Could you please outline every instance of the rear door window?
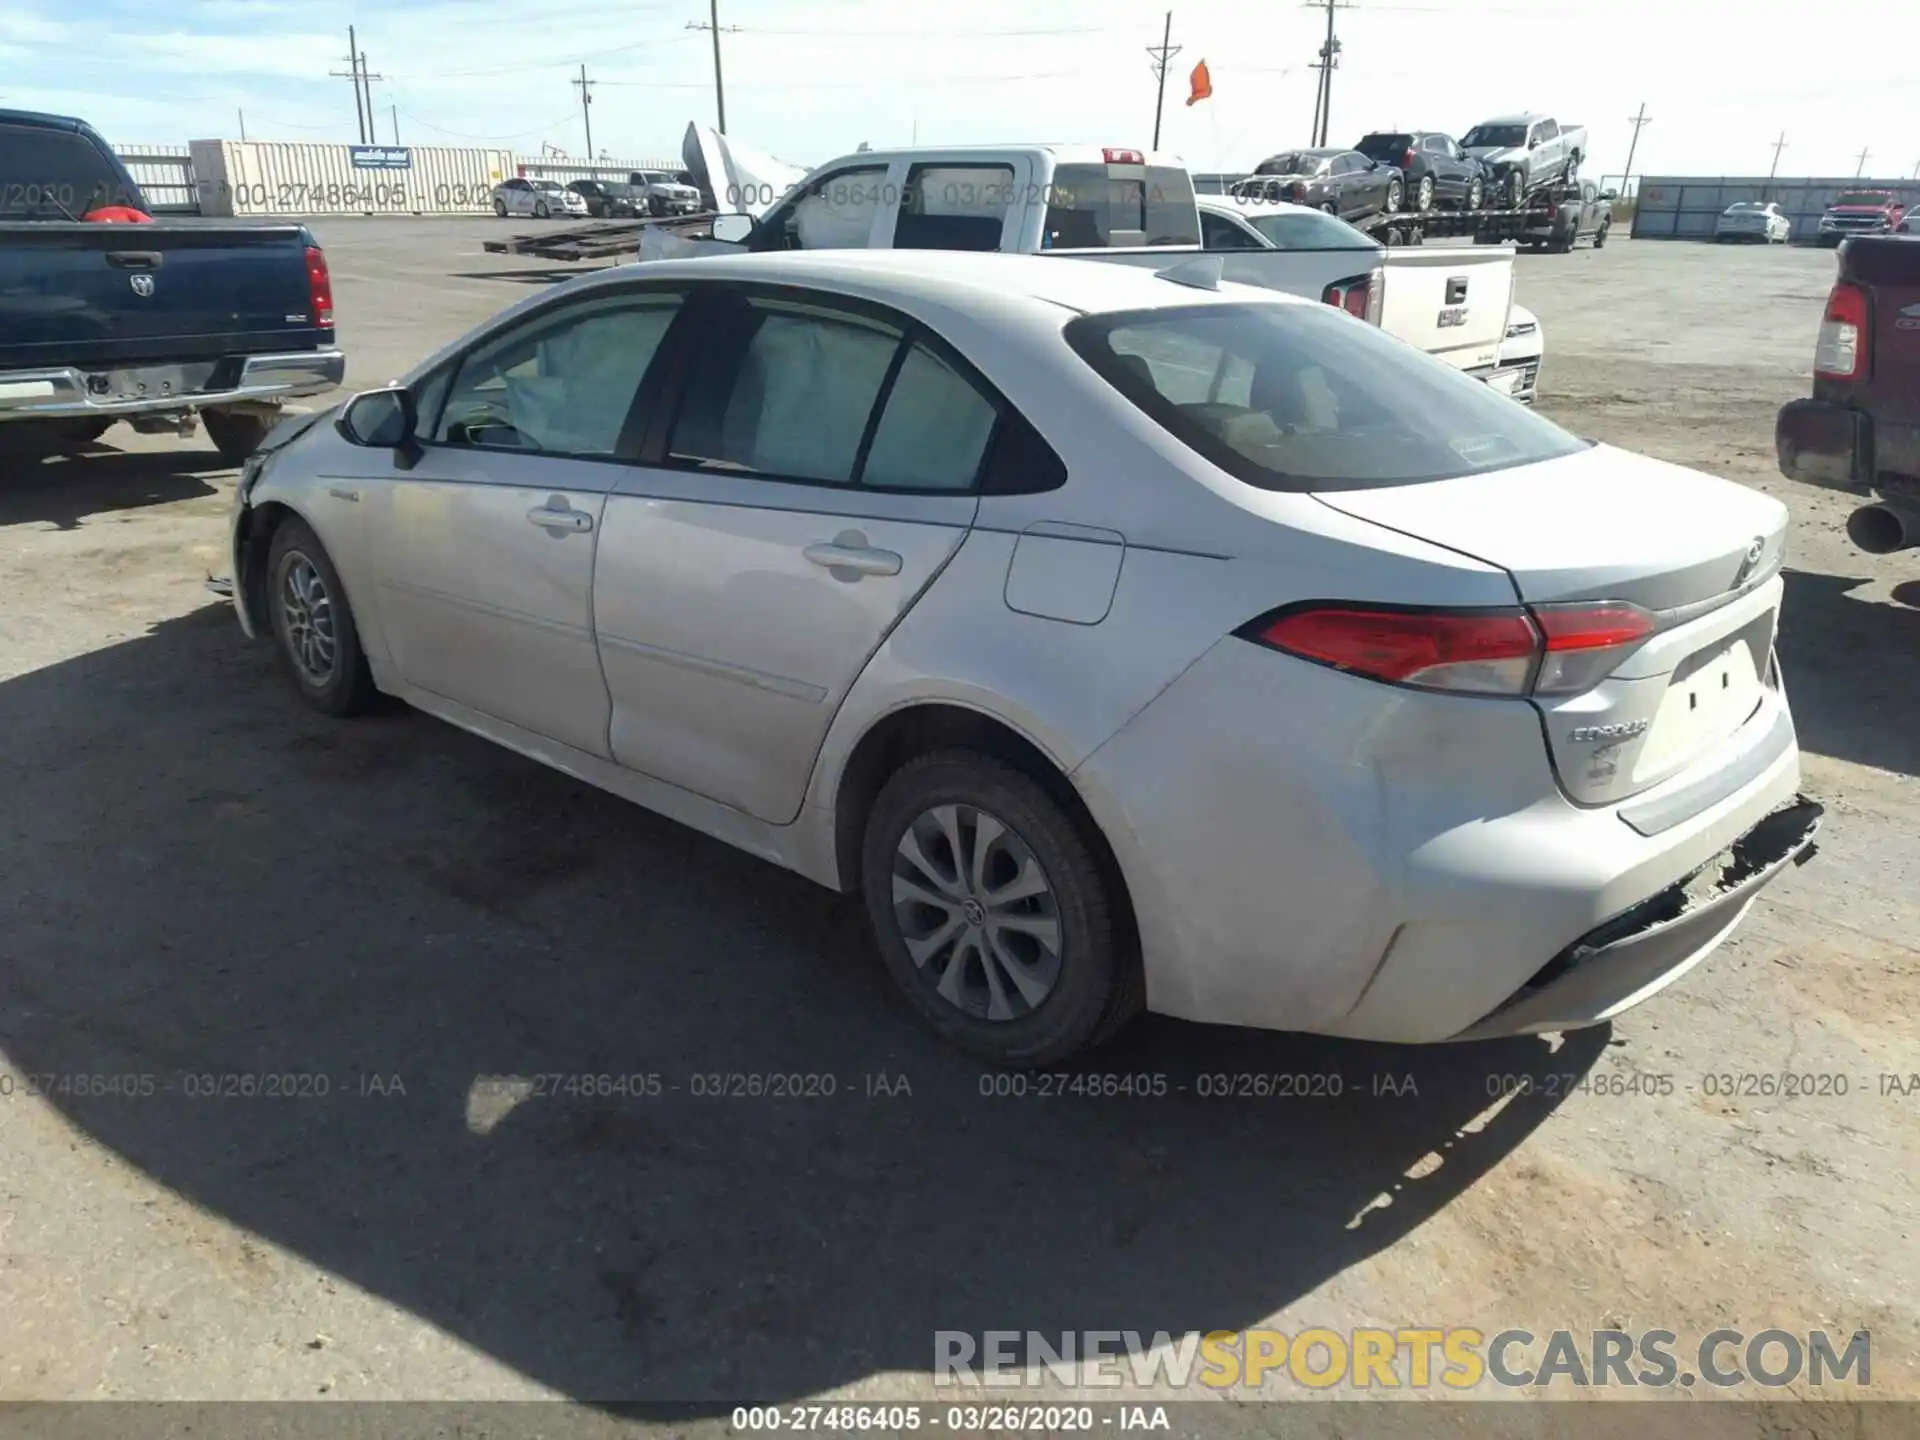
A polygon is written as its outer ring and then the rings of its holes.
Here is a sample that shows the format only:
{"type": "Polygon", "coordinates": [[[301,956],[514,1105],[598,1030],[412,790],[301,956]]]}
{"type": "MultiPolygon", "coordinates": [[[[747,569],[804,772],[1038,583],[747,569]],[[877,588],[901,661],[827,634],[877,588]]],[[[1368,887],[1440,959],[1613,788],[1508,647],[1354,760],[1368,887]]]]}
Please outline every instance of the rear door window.
{"type": "Polygon", "coordinates": [[[914,343],[900,363],[859,472],[860,483],[867,487],[937,491],[965,491],[976,483],[998,415],[993,403],[930,348],[914,343]]]}
{"type": "Polygon", "coordinates": [[[1015,196],[1015,175],[1011,165],[915,165],[910,169],[902,191],[894,232],[893,248],[992,251],[1001,249],[1007,218],[1015,196]]]}
{"type": "Polygon", "coordinates": [[[1200,216],[1204,248],[1210,250],[1239,249],[1264,249],[1260,241],[1227,218],[1202,211],[1200,216]]]}
{"type": "Polygon", "coordinates": [[[147,204],[135,187],[130,186],[88,137],[74,132],[0,123],[0,220],[80,218],[101,206],[122,205],[144,210],[147,204]]]}
{"type": "Polygon", "coordinates": [[[1191,176],[1175,167],[1147,167],[1142,178],[1112,177],[1106,165],[1058,165],[1048,190],[1043,245],[1047,248],[1107,248],[1115,246],[1198,245],[1201,238],[1191,176]]]}
{"type": "Polygon", "coordinates": [[[1443,479],[1524,465],[1575,453],[1587,444],[1480,381],[1328,306],[1270,302],[1185,306],[1077,318],[1065,328],[1072,347],[1123,396],[1200,456],[1248,484],[1275,490],[1360,489],[1443,479]]]}

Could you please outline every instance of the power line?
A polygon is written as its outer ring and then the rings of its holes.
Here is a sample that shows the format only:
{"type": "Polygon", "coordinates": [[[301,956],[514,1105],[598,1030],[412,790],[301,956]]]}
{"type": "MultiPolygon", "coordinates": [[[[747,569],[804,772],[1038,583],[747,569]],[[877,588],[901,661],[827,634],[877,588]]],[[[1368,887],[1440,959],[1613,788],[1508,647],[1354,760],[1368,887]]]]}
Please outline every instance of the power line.
{"type": "Polygon", "coordinates": [[[591,133],[591,122],[590,111],[592,82],[588,79],[586,64],[581,63],[579,77],[569,83],[579,87],[581,94],[581,108],[585,132],[587,157],[590,162],[594,154],[591,133]]]}
{"type": "Polygon", "coordinates": [[[1620,189],[1623,195],[1630,193],[1629,187],[1633,164],[1641,131],[1652,119],[1645,114],[1645,103],[1641,102],[1637,116],[1629,118],[1629,123],[1633,124],[1634,130],[1620,189]]]}
{"type": "Polygon", "coordinates": [[[1147,52],[1153,59],[1152,67],[1157,81],[1157,93],[1152,148],[1159,150],[1164,99],[1165,80],[1169,62],[1183,47],[1170,44],[1171,18],[1172,11],[1167,11],[1165,18],[1162,43],[1157,47],[1147,47],[1147,52]]]}
{"type": "MultiPolygon", "coordinates": [[[[725,135],[726,128],[720,35],[722,31],[717,12],[718,0],[710,0],[710,22],[688,22],[686,29],[711,31],[714,66],[714,83],[719,133],[725,135]]],[[[739,26],[724,27],[731,31],[739,31],[739,26]]]]}

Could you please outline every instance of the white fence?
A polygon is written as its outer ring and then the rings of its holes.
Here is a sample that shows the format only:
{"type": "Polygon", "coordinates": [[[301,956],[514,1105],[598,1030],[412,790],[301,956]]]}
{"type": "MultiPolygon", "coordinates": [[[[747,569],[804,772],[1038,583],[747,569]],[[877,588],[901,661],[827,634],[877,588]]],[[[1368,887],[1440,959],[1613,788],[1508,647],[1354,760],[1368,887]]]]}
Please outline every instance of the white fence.
{"type": "Polygon", "coordinates": [[[488,213],[494,186],[513,175],[567,182],[587,178],[624,181],[632,171],[679,171],[679,162],[657,160],[588,162],[559,156],[521,157],[507,150],[204,140],[185,146],[124,145],[114,147],[156,212],[231,217],[375,214],[427,215],[488,213]]]}

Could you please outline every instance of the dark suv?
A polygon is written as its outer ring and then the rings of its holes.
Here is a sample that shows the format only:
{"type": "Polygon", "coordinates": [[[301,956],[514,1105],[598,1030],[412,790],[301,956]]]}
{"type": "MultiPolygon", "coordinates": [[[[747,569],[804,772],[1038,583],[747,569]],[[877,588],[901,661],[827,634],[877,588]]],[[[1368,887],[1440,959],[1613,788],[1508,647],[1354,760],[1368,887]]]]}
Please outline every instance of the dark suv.
{"type": "Polygon", "coordinates": [[[589,214],[596,218],[637,217],[644,202],[630,184],[583,179],[570,182],[567,188],[581,195],[587,202],[589,214]]]}
{"type": "Polygon", "coordinates": [[[1404,174],[1409,209],[1425,213],[1437,205],[1470,210],[1482,209],[1490,174],[1479,161],[1467,155],[1450,135],[1439,132],[1372,132],[1353,148],[1379,164],[1397,168],[1404,174]]]}

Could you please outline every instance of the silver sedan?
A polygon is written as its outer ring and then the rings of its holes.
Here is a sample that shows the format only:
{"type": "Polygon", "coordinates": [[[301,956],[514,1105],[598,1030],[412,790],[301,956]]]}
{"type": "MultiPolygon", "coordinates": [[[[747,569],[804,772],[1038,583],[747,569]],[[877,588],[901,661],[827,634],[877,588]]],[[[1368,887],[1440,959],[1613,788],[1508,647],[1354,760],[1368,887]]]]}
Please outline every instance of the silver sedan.
{"type": "Polygon", "coordinates": [[[1162,273],[1086,260],[956,253],[832,251],[696,258],[609,270],[531,297],[388,386],[286,427],[244,469],[233,516],[234,603],[246,632],[271,637],[297,693],[325,714],[351,716],[383,692],[862,900],[879,953],[914,1007],[942,1034],[999,1064],[1051,1064],[1111,1034],[1143,1006],[1185,1018],[1408,1042],[1560,1029],[1607,1020],[1699,963],[1811,839],[1819,807],[1797,799],[1798,744],[1772,651],[1787,514],[1778,500],[1706,475],[1586,442],[1334,307],[1226,284],[1191,260],[1162,273]]]}

